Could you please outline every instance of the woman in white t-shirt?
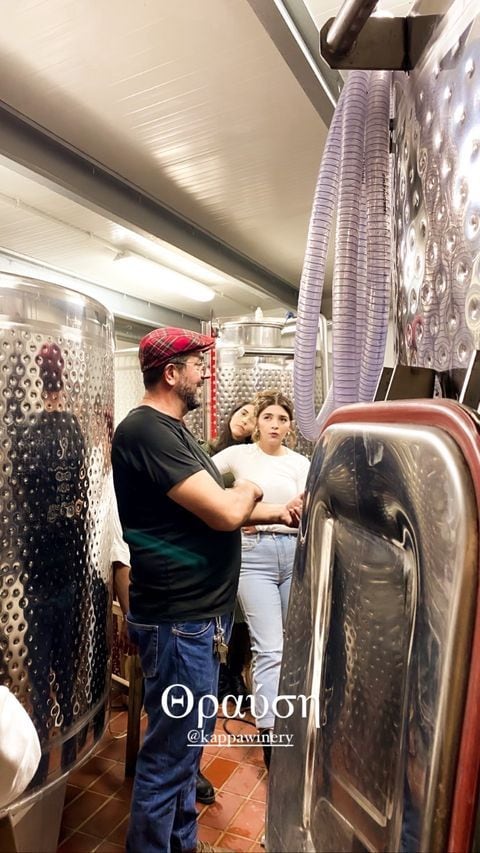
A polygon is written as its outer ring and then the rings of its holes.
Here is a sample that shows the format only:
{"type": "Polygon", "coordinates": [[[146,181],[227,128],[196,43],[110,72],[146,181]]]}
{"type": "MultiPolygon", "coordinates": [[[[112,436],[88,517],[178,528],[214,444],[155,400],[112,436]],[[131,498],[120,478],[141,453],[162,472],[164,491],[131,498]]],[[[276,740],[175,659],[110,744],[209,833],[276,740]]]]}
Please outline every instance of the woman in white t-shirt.
{"type": "MultiPolygon", "coordinates": [[[[296,543],[297,529],[277,524],[248,527],[242,530],[242,563],[239,586],[239,596],[249,629],[252,643],[256,726],[262,734],[265,762],[268,768],[270,758],[269,733],[274,727],[273,703],[277,695],[283,646],[283,630],[286,618],[296,543]]],[[[252,444],[230,446],[212,457],[221,474],[231,472],[236,480],[245,479],[255,482],[262,488],[264,502],[287,504],[304,490],[309,467],[309,459],[291,450],[284,444],[291,432],[293,417],[293,406],[287,397],[275,391],[264,391],[254,399],[256,422],[252,444]]]]}

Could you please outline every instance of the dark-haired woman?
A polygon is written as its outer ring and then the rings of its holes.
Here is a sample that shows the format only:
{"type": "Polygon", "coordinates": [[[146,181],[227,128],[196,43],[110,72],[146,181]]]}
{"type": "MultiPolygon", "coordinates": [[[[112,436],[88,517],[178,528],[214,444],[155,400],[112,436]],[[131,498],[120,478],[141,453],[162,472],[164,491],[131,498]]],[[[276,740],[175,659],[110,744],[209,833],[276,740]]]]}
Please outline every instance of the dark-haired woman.
{"type": "MultiPolygon", "coordinates": [[[[227,663],[220,665],[219,676],[218,697],[221,702],[226,695],[233,695],[239,697],[247,697],[248,692],[243,677],[243,669],[248,662],[250,651],[250,639],[243,612],[237,601],[235,612],[235,618],[230,639],[227,663]]],[[[252,401],[244,400],[233,407],[226,419],[216,439],[208,444],[205,448],[210,455],[218,453],[228,447],[252,443],[251,438],[255,423],[254,407],[252,401]]],[[[224,479],[226,487],[233,485],[234,479],[231,474],[225,474],[224,479]]],[[[248,708],[248,700],[245,698],[241,704],[244,709],[248,708]]]]}
{"type": "Polygon", "coordinates": [[[233,445],[240,444],[251,443],[251,438],[255,425],[254,407],[252,401],[242,401],[234,406],[225,421],[216,439],[210,442],[207,450],[211,455],[233,445]]]}

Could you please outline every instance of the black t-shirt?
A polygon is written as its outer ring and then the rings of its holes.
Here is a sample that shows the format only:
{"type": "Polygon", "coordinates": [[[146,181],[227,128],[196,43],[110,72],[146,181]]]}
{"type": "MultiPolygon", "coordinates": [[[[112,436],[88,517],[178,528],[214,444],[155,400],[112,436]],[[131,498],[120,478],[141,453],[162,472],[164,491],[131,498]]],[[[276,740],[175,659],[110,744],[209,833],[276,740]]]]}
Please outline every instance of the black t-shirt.
{"type": "Polygon", "coordinates": [[[167,492],[176,485],[199,471],[205,470],[223,487],[222,478],[215,466],[182,422],[147,406],[140,406],[130,412],[117,428],[113,441],[112,458],[115,489],[125,539],[130,549],[131,563],[130,610],[133,620],[147,624],[159,622],[194,621],[233,611],[238,583],[241,553],[240,532],[215,531],[199,518],[168,497],[167,492]]]}

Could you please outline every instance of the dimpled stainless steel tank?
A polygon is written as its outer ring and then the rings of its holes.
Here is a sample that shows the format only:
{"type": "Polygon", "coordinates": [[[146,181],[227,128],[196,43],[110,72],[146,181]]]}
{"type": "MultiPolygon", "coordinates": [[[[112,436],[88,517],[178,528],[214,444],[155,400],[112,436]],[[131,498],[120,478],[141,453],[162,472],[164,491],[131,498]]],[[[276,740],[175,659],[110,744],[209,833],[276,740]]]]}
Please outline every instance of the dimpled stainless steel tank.
{"type": "MultiPolygon", "coordinates": [[[[410,75],[396,73],[395,78],[394,209],[395,249],[394,279],[396,312],[397,352],[401,363],[444,371],[457,368],[466,368],[473,349],[478,348],[480,327],[480,144],[479,140],[480,46],[480,20],[476,2],[452,3],[418,65],[410,75]]],[[[416,3],[415,12],[422,14],[424,2],[416,3]]]]}
{"type": "Polygon", "coordinates": [[[0,597],[0,683],[7,685],[32,717],[41,740],[42,757],[37,773],[23,799],[34,797],[45,786],[61,778],[74,764],[83,759],[103,732],[106,719],[110,646],[110,532],[108,523],[110,486],[110,445],[113,420],[113,321],[107,310],[96,301],[72,291],[43,282],[9,275],[0,275],[0,504],[1,526],[0,597]]]}

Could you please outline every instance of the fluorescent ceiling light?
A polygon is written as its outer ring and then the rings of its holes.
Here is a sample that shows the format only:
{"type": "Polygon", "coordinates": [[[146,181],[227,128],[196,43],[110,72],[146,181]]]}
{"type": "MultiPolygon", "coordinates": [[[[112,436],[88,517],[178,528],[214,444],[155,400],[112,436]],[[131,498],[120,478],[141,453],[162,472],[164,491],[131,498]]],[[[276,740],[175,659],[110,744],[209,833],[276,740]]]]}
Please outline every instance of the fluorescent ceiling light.
{"type": "Polygon", "coordinates": [[[113,260],[120,265],[121,269],[131,277],[136,277],[143,283],[152,285],[158,292],[165,291],[171,293],[176,293],[180,296],[198,302],[208,302],[214,299],[215,293],[209,287],[178,272],[132,252],[127,251],[118,253],[113,260]]]}
{"type": "Polygon", "coordinates": [[[210,286],[222,286],[225,282],[225,275],[204,262],[187,254],[180,249],[160,241],[147,238],[121,226],[115,225],[112,236],[120,251],[127,253],[131,250],[134,254],[138,253],[142,257],[148,256],[150,260],[179,272],[187,277],[191,277],[210,286]]]}

